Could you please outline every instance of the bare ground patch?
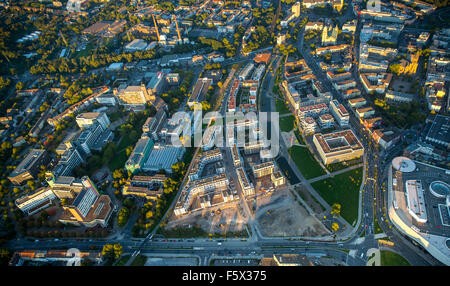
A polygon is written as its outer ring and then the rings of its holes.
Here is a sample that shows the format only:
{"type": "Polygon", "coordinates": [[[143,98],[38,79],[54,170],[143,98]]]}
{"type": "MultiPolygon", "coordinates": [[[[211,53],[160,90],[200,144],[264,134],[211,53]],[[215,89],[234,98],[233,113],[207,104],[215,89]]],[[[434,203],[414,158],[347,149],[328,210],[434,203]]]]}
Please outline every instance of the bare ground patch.
{"type": "Polygon", "coordinates": [[[243,216],[243,211],[240,201],[225,208],[210,208],[177,218],[175,215],[172,215],[166,227],[167,229],[178,228],[189,228],[193,226],[202,228],[205,231],[211,233],[218,233],[223,234],[229,232],[238,232],[246,229],[248,218],[243,216]]]}
{"type": "Polygon", "coordinates": [[[261,204],[264,202],[259,202],[259,208],[256,212],[256,219],[260,227],[261,232],[266,236],[297,236],[314,237],[328,235],[329,233],[319,220],[309,214],[304,207],[299,204],[291,195],[288,190],[284,190],[276,194],[270,198],[265,198],[265,205],[261,204]]]}

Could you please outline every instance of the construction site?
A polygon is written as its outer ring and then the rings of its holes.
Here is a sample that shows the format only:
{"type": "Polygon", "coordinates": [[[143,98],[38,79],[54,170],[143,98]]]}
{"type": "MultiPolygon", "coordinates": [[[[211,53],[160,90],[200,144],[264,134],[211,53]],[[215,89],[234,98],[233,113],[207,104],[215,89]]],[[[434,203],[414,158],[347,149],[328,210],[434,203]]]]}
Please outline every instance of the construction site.
{"type": "Polygon", "coordinates": [[[213,234],[224,234],[232,232],[240,232],[246,229],[246,227],[248,220],[243,210],[242,201],[236,201],[233,203],[227,204],[226,206],[209,208],[186,216],[178,217],[173,214],[169,217],[169,221],[165,229],[169,230],[175,228],[181,228],[187,230],[193,226],[203,229],[206,232],[213,234]]]}
{"type": "Polygon", "coordinates": [[[263,196],[253,200],[249,204],[253,206],[255,213],[255,220],[258,225],[262,235],[272,237],[284,237],[288,236],[311,237],[317,237],[329,235],[330,233],[326,228],[314,215],[309,213],[296,199],[292,194],[288,188],[277,192],[269,196],[263,196]]]}

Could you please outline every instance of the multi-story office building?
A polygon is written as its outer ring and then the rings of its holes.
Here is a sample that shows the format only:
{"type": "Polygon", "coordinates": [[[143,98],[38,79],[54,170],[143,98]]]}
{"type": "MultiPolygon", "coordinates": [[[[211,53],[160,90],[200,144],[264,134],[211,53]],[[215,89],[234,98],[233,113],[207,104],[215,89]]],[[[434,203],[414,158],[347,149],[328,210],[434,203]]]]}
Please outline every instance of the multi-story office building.
{"type": "Polygon", "coordinates": [[[55,178],[52,173],[49,173],[46,180],[55,195],[60,199],[72,199],[76,197],[78,193],[80,193],[83,188],[82,180],[74,177],[68,176],[60,176],[55,178]]]}
{"type": "Polygon", "coordinates": [[[20,198],[15,201],[16,206],[23,212],[28,215],[32,215],[50,206],[52,202],[56,197],[50,188],[41,188],[34,193],[20,198]]]}
{"type": "Polygon", "coordinates": [[[144,108],[147,103],[155,101],[156,98],[151,89],[149,89],[143,84],[140,86],[129,86],[125,88],[121,89],[114,90],[114,94],[118,97],[120,104],[125,106],[126,109],[130,109],[137,110],[144,108]]]}
{"type": "Polygon", "coordinates": [[[67,223],[89,227],[93,227],[99,225],[105,228],[112,213],[111,200],[108,195],[101,195],[96,188],[93,182],[87,177],[82,178],[83,189],[76,197],[74,201],[67,205],[63,206],[64,211],[59,220],[64,223],[67,223]]]}
{"type": "Polygon", "coordinates": [[[164,109],[159,109],[156,113],[154,117],[149,117],[144,124],[142,128],[143,132],[147,133],[155,142],[159,139],[159,133],[163,127],[163,126],[167,119],[167,115],[164,109]]]}
{"type": "Polygon", "coordinates": [[[122,190],[122,194],[125,196],[127,195],[131,195],[140,197],[144,197],[146,199],[155,201],[162,196],[163,191],[162,187],[164,182],[167,178],[165,175],[157,174],[153,176],[135,176],[130,180],[127,181],[122,190]]]}
{"type": "Polygon", "coordinates": [[[105,130],[109,127],[110,123],[110,121],[106,113],[102,112],[86,112],[88,113],[83,113],[79,114],[76,118],[77,125],[81,128],[88,128],[97,123],[105,130]]]}
{"type": "Polygon", "coordinates": [[[36,178],[36,177],[40,170],[40,165],[46,165],[49,159],[46,150],[32,149],[28,154],[22,161],[8,177],[8,178],[13,184],[18,185],[22,184],[25,181],[36,178]]]}
{"type": "Polygon", "coordinates": [[[87,129],[83,130],[79,136],[76,141],[76,143],[86,155],[87,155],[91,154],[91,150],[97,140],[101,135],[104,130],[100,124],[101,123],[96,123],[92,125],[87,129]]]}
{"type": "Polygon", "coordinates": [[[56,167],[54,168],[53,173],[55,177],[62,176],[68,176],[74,168],[78,166],[82,163],[84,162],[83,158],[79,152],[76,147],[72,147],[70,148],[69,148],[62,154],[60,159],[56,167]]]}
{"type": "Polygon", "coordinates": [[[313,141],[318,152],[324,164],[335,163],[348,160],[362,156],[364,152],[364,149],[362,145],[351,130],[345,130],[326,134],[316,133],[313,138],[313,141]]]}
{"type": "Polygon", "coordinates": [[[150,154],[154,144],[152,140],[150,138],[146,137],[141,137],[138,141],[133,151],[130,156],[125,165],[125,168],[132,173],[133,173],[141,169],[144,165],[148,158],[150,154]]]}

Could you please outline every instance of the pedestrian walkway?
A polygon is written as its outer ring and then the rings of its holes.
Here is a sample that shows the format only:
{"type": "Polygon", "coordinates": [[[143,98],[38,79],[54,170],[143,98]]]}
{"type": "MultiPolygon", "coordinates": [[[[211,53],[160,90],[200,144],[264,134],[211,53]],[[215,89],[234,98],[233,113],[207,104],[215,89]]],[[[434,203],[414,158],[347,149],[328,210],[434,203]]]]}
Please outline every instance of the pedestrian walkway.
{"type": "Polygon", "coordinates": [[[367,260],[366,266],[381,266],[381,257],[380,250],[375,248],[372,248],[367,251],[367,257],[369,257],[368,262],[367,260]]]}

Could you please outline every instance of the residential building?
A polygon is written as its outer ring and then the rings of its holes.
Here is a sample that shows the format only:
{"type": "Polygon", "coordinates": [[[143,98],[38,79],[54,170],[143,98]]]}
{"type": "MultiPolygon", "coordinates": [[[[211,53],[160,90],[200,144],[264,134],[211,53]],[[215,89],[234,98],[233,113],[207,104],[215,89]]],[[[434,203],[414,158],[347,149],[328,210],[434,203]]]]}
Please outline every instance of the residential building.
{"type": "Polygon", "coordinates": [[[255,165],[252,166],[252,170],[255,177],[255,178],[259,178],[265,176],[271,175],[274,171],[275,167],[273,163],[274,162],[265,162],[267,163],[263,163],[255,165]]]}
{"type": "Polygon", "coordinates": [[[319,130],[315,120],[311,117],[305,117],[304,119],[300,121],[300,123],[304,133],[307,134],[312,134],[319,130]]]}
{"type": "Polygon", "coordinates": [[[236,169],[237,174],[239,183],[241,188],[244,195],[244,196],[248,196],[256,194],[253,186],[249,180],[243,168],[241,167],[240,167],[236,169]]]}
{"type": "Polygon", "coordinates": [[[350,125],[349,124],[349,122],[350,116],[348,112],[342,104],[340,103],[335,99],[330,102],[330,111],[331,113],[335,118],[338,123],[341,127],[350,125]]]}
{"type": "Polygon", "coordinates": [[[369,117],[375,114],[375,110],[371,107],[370,106],[368,107],[364,107],[356,108],[355,112],[359,118],[364,118],[369,117]]]}
{"type": "Polygon", "coordinates": [[[364,98],[360,97],[359,98],[355,98],[351,99],[348,100],[349,105],[353,108],[356,108],[366,105],[367,101],[364,98]]]}
{"type": "Polygon", "coordinates": [[[373,130],[372,135],[374,139],[383,149],[387,149],[391,147],[395,144],[400,141],[401,137],[400,133],[392,129],[389,129],[381,128],[379,129],[373,130]]]}
{"type": "Polygon", "coordinates": [[[319,116],[318,120],[320,128],[322,129],[326,129],[333,128],[334,126],[334,120],[332,115],[327,113],[328,114],[324,114],[320,116],[319,116]]]}

